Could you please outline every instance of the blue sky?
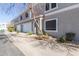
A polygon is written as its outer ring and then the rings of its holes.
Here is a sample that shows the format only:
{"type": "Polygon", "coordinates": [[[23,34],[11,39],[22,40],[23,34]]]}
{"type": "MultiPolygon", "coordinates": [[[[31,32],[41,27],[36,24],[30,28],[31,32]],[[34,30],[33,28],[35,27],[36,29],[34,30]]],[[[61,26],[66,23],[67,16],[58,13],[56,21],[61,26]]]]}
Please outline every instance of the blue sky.
{"type": "Polygon", "coordinates": [[[6,23],[10,21],[20,14],[20,13],[26,9],[27,3],[26,5],[22,3],[12,4],[14,3],[10,4],[12,3],[0,3],[0,23],[6,23]]]}

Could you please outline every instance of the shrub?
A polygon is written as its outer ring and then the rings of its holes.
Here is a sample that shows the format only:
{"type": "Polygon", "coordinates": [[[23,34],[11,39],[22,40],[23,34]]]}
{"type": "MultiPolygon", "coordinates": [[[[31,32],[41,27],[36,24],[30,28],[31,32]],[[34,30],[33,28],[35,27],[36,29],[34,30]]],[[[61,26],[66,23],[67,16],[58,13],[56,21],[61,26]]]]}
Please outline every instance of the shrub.
{"type": "Polygon", "coordinates": [[[3,28],[2,30],[1,28],[0,32],[4,32],[3,28]]]}
{"type": "Polygon", "coordinates": [[[32,35],[33,33],[32,32],[28,32],[28,35],[32,35]]]}
{"type": "Polygon", "coordinates": [[[7,28],[9,32],[13,32],[15,29],[13,24],[9,24],[8,23],[7,28]]]}
{"type": "Polygon", "coordinates": [[[75,33],[70,32],[68,33],[67,33],[59,38],[57,41],[62,43],[74,40],[75,37],[75,33]]]}
{"type": "Polygon", "coordinates": [[[14,30],[14,28],[10,27],[8,29],[9,32],[13,32],[14,30]]]}
{"type": "Polygon", "coordinates": [[[70,32],[65,34],[66,38],[66,41],[72,41],[75,37],[75,33],[70,32]]]}
{"type": "Polygon", "coordinates": [[[43,30],[43,35],[47,35],[48,37],[48,33],[44,31],[43,30]]]}
{"type": "Polygon", "coordinates": [[[65,38],[65,36],[61,36],[57,41],[63,43],[66,41],[65,38]]]}

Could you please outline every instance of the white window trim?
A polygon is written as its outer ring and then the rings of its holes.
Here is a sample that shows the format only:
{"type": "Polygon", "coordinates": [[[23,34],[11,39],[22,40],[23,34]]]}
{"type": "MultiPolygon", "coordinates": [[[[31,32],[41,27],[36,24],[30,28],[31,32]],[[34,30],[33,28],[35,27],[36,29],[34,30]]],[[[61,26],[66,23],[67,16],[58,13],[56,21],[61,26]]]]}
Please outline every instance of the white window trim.
{"type": "Polygon", "coordinates": [[[45,9],[45,13],[52,11],[58,8],[58,4],[56,2],[56,7],[55,8],[51,8],[51,3],[49,3],[49,10],[46,11],[45,9]]]}
{"type": "Polygon", "coordinates": [[[44,30],[47,32],[58,32],[58,18],[54,18],[52,19],[48,19],[44,21],[44,30]],[[56,20],[56,30],[46,30],[46,21],[50,21],[51,20],[56,20]]]}

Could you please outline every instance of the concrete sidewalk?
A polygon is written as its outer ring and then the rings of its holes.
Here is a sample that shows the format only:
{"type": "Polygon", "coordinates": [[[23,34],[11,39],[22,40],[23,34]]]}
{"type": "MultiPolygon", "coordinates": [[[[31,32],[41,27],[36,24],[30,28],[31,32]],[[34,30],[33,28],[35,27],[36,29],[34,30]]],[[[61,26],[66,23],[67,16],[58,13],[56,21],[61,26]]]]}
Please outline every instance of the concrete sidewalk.
{"type": "Polygon", "coordinates": [[[75,50],[74,50],[70,52],[71,54],[68,53],[67,49],[62,46],[58,45],[60,46],[56,48],[56,47],[52,49],[47,46],[45,46],[41,45],[39,40],[36,40],[32,38],[26,37],[28,38],[23,37],[25,38],[17,36],[11,36],[10,39],[17,48],[25,54],[23,55],[30,56],[60,56],[73,55],[77,55],[75,56],[79,55],[79,49],[75,50]]]}

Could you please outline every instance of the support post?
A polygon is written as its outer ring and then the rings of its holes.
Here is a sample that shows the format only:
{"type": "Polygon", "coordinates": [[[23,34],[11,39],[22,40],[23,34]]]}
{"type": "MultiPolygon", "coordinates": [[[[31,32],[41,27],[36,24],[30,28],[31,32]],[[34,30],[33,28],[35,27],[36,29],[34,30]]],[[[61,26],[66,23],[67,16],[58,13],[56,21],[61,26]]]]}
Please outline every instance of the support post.
{"type": "Polygon", "coordinates": [[[42,23],[43,17],[40,17],[40,25],[41,35],[43,33],[42,31],[43,27],[42,29],[43,24],[42,23]]]}

